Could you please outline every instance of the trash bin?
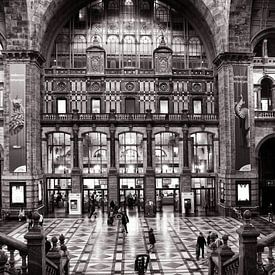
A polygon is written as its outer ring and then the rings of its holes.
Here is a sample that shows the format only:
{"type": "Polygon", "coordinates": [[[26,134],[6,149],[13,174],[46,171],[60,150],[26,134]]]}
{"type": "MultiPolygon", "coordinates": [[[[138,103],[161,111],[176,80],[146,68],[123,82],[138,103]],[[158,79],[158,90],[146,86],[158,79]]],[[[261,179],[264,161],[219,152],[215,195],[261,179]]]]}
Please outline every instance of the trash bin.
{"type": "Polygon", "coordinates": [[[144,275],[147,269],[149,262],[150,258],[148,254],[140,254],[136,256],[135,263],[135,271],[137,271],[137,274],[140,275],[144,275]]]}

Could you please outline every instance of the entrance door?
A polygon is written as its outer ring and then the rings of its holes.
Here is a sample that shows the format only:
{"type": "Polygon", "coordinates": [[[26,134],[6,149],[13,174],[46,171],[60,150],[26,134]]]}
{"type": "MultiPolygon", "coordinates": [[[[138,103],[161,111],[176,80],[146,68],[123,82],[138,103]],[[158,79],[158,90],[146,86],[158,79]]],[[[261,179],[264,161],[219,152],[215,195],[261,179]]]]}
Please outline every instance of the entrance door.
{"type": "Polygon", "coordinates": [[[83,213],[88,213],[89,211],[89,199],[94,193],[95,201],[95,207],[99,209],[101,209],[102,212],[107,211],[108,196],[107,183],[107,179],[105,178],[84,178],[83,181],[83,213]]]}
{"type": "Polygon", "coordinates": [[[158,212],[162,212],[163,208],[163,207],[168,206],[165,208],[170,208],[175,212],[181,211],[180,210],[180,209],[179,190],[180,189],[156,189],[156,197],[157,205],[156,209],[158,212]]]}
{"type": "Polygon", "coordinates": [[[107,205],[108,201],[107,194],[108,193],[107,190],[101,189],[85,189],[83,193],[83,213],[88,213],[89,211],[89,199],[94,193],[95,201],[95,207],[102,211],[103,212],[107,211],[107,205]]]}
{"type": "Polygon", "coordinates": [[[195,212],[200,215],[206,215],[212,213],[210,212],[215,212],[215,195],[214,188],[194,188],[196,189],[192,189],[194,193],[194,204],[195,212]]]}
{"type": "Polygon", "coordinates": [[[69,195],[71,192],[71,179],[69,178],[48,178],[47,181],[47,196],[46,200],[47,202],[47,211],[49,214],[53,214],[56,216],[63,216],[68,214],[69,212],[69,206],[68,201],[69,195]]]}
{"type": "Polygon", "coordinates": [[[144,209],[144,194],[143,190],[139,189],[122,189],[124,190],[120,190],[120,206],[124,208],[125,211],[128,207],[129,210],[136,208],[137,208],[138,212],[143,211],[144,209]]]}

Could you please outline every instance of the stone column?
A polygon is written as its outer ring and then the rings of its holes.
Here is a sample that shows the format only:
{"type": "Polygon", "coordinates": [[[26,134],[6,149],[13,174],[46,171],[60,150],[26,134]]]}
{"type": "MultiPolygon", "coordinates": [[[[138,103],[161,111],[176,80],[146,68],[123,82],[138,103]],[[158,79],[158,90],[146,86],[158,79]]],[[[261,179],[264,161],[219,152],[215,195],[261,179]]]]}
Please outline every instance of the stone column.
{"type": "Polygon", "coordinates": [[[116,164],[116,148],[115,135],[116,129],[114,125],[112,124],[111,123],[110,130],[110,149],[109,147],[110,153],[110,165],[108,179],[109,183],[108,186],[108,190],[109,204],[112,200],[113,201],[117,204],[119,203],[119,193],[118,178],[116,164]]]}
{"type": "Polygon", "coordinates": [[[155,180],[155,172],[153,168],[152,155],[153,155],[152,144],[152,128],[151,124],[148,124],[146,129],[147,135],[147,142],[146,146],[147,154],[147,164],[145,176],[144,189],[145,197],[144,195],[145,207],[145,213],[144,211],[145,216],[154,216],[155,214],[156,203],[155,180]],[[153,211],[150,211],[149,207],[153,207],[153,211]]]}
{"type": "Polygon", "coordinates": [[[16,51],[4,51],[4,80],[5,82],[4,101],[4,170],[2,176],[2,197],[5,198],[2,202],[3,209],[11,208],[10,182],[19,182],[24,184],[26,192],[25,208],[30,209],[38,207],[38,188],[34,188],[43,179],[43,173],[41,165],[42,161],[41,142],[41,84],[42,66],[44,59],[39,52],[23,50],[16,51]],[[22,172],[18,178],[18,172],[22,172]]]}
{"type": "Polygon", "coordinates": [[[74,124],[72,128],[72,132],[73,152],[73,167],[71,172],[72,188],[72,193],[80,193],[82,192],[81,173],[79,166],[79,153],[78,138],[79,128],[77,124],[74,124]]]}
{"type": "Polygon", "coordinates": [[[33,215],[34,223],[34,225],[24,237],[27,241],[28,253],[28,274],[37,274],[46,275],[46,266],[45,245],[45,236],[44,232],[42,228],[39,224],[39,215],[36,211],[33,215]]]}
{"type": "Polygon", "coordinates": [[[257,267],[257,237],[260,235],[253,225],[251,223],[251,212],[248,210],[246,210],[243,215],[245,222],[238,230],[237,228],[237,232],[239,235],[239,274],[246,275],[256,275],[258,274],[257,267]]]}
{"type": "Polygon", "coordinates": [[[187,194],[188,199],[191,195],[191,171],[189,161],[189,141],[188,137],[189,129],[186,123],[182,128],[183,138],[183,143],[182,162],[182,171],[180,177],[180,198],[179,212],[183,212],[182,205],[184,202],[184,197],[185,199],[184,193],[190,193],[189,195],[187,194]]]}
{"type": "MultiPolygon", "coordinates": [[[[253,72],[252,65],[253,57],[253,53],[222,53],[213,61],[217,68],[218,77],[219,103],[219,142],[220,152],[219,150],[220,161],[219,178],[225,178],[225,187],[231,197],[226,197],[229,201],[224,202],[227,207],[236,206],[236,180],[244,180],[251,181],[251,189],[256,190],[256,181],[252,182],[257,176],[255,166],[253,162],[255,151],[253,148],[255,148],[254,125],[255,121],[254,116],[254,102],[253,79],[252,81],[253,72]],[[239,112],[245,113],[250,115],[241,116],[239,112]]],[[[252,205],[258,205],[258,198],[252,193],[252,205]]]]}
{"type": "Polygon", "coordinates": [[[275,87],[272,87],[271,91],[272,93],[272,104],[271,102],[272,106],[272,109],[274,112],[275,108],[275,87]]]}

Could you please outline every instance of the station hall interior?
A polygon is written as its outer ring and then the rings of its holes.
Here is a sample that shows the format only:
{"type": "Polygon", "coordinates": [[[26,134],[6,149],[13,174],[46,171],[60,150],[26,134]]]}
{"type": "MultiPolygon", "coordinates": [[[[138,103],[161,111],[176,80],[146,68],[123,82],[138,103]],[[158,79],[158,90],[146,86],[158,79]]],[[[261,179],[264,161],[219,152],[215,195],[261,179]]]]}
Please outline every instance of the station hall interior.
{"type": "MultiPolygon", "coordinates": [[[[111,202],[127,213],[136,227],[128,232],[140,234],[146,224],[160,229],[163,224],[175,233],[175,238],[182,235],[176,226],[184,223],[196,236],[201,228],[206,235],[208,228],[195,224],[195,231],[189,223],[211,223],[211,218],[220,222],[234,223],[234,215],[249,209],[254,216],[265,217],[275,210],[275,81],[275,2],[271,0],[162,0],[83,0],[79,1],[61,0],[0,0],[0,207],[2,220],[17,219],[20,210],[41,212],[45,218],[45,231],[57,222],[84,224],[95,230],[108,230],[107,221],[111,202]],[[91,209],[91,197],[99,220],[89,223],[88,217],[91,209]]],[[[180,270],[178,274],[204,274],[202,269],[192,269],[186,262],[187,270],[180,270]]],[[[17,229],[5,233],[16,235],[20,227],[24,233],[25,224],[17,224],[17,229]]],[[[272,233],[272,226],[263,218],[262,222],[272,233]]],[[[96,272],[88,268],[85,272],[96,272]]],[[[115,261],[111,270],[115,271],[115,261]]]]}

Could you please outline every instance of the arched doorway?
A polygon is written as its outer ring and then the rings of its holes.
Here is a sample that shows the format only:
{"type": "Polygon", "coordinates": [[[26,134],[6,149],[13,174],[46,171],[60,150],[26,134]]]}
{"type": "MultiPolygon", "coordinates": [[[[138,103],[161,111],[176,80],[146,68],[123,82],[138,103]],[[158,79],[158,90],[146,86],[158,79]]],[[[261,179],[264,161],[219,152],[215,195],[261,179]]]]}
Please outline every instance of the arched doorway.
{"type": "Polygon", "coordinates": [[[275,189],[275,171],[274,167],[275,159],[275,137],[272,137],[265,141],[261,146],[259,150],[259,165],[260,199],[263,213],[267,213],[267,210],[270,203],[272,203],[273,207],[273,212],[275,209],[275,195],[274,197],[275,189]]]}

